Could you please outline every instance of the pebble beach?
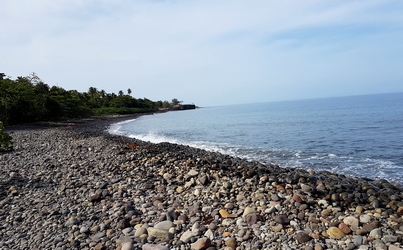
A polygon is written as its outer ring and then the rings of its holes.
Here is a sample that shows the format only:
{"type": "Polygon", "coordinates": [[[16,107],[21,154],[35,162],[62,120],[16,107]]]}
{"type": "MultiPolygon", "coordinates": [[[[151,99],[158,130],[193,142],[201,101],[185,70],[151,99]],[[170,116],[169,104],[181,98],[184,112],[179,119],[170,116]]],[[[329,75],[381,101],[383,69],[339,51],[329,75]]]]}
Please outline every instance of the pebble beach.
{"type": "Polygon", "coordinates": [[[302,249],[306,250],[337,249],[368,249],[403,250],[403,186],[385,181],[348,177],[329,172],[316,172],[282,167],[275,164],[263,164],[221,154],[169,143],[154,144],[133,139],[107,134],[108,125],[129,118],[125,117],[105,118],[55,126],[35,126],[11,128],[15,151],[0,154],[0,250],[13,249],[108,249],[119,250],[142,249],[212,250],[221,249],[302,249]]]}

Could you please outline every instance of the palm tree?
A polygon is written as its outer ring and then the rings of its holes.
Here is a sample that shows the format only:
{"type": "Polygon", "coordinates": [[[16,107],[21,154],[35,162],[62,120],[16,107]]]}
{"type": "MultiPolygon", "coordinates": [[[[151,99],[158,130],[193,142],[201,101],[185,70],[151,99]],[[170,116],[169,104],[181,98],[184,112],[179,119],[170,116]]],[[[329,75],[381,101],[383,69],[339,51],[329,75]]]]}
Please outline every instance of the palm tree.
{"type": "Polygon", "coordinates": [[[131,95],[132,92],[130,88],[129,87],[127,91],[128,95],[131,95]]]}
{"type": "Polygon", "coordinates": [[[89,94],[91,98],[93,98],[97,96],[98,92],[97,88],[93,87],[90,87],[88,91],[88,95],[89,94]]]}

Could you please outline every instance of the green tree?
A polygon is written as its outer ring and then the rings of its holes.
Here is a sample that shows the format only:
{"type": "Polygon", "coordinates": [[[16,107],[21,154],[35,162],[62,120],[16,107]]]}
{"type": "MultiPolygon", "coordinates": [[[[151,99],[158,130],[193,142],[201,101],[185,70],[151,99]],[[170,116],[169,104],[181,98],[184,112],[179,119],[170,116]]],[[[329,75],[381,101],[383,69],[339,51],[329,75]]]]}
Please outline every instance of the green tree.
{"type": "Polygon", "coordinates": [[[4,123],[0,121],[0,152],[10,151],[13,150],[13,143],[12,138],[10,134],[3,131],[4,127],[3,124],[4,123]]]}
{"type": "Polygon", "coordinates": [[[178,100],[179,99],[173,98],[171,102],[171,105],[174,106],[178,105],[182,102],[178,100]]]}

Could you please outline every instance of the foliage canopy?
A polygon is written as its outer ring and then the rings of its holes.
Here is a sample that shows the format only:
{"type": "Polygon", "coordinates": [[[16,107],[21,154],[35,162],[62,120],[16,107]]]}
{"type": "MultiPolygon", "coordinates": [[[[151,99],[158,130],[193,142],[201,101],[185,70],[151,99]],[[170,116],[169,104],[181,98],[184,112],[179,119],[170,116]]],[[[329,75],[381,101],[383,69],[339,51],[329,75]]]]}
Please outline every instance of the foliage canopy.
{"type": "Polygon", "coordinates": [[[3,124],[4,123],[0,121],[0,152],[10,151],[13,150],[13,143],[11,135],[8,133],[3,131],[4,127],[3,124]]]}
{"type": "MultiPolygon", "coordinates": [[[[14,80],[6,77],[4,73],[0,73],[0,121],[4,121],[4,125],[9,125],[38,122],[41,121],[55,121],[88,117],[96,115],[99,116],[106,115],[138,113],[153,112],[162,108],[166,109],[172,107],[174,103],[169,103],[166,101],[152,101],[146,98],[135,98],[131,96],[132,90],[129,88],[126,95],[121,89],[118,94],[112,93],[107,93],[94,87],[90,87],[88,91],[82,93],[75,90],[66,90],[57,86],[50,86],[45,83],[34,73],[24,77],[18,77],[14,80]]],[[[173,99],[176,104],[178,99],[173,99]]]]}

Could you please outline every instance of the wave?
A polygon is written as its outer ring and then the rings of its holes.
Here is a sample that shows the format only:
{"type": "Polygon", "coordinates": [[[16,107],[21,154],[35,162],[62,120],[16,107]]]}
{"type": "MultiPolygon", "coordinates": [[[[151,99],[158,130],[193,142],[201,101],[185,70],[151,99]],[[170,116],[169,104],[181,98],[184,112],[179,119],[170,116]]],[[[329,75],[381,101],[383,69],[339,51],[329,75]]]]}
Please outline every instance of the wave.
{"type": "Polygon", "coordinates": [[[184,145],[204,150],[242,158],[252,161],[257,161],[266,164],[273,163],[285,168],[298,168],[308,170],[313,170],[316,172],[325,171],[329,171],[352,177],[364,177],[374,179],[384,179],[399,183],[403,183],[403,166],[400,166],[394,162],[383,159],[376,159],[373,157],[363,157],[355,154],[351,155],[341,153],[327,152],[310,152],[303,150],[299,150],[286,148],[264,147],[255,148],[223,142],[217,142],[205,140],[187,140],[174,133],[170,134],[165,132],[148,131],[148,133],[131,133],[129,128],[122,126],[133,121],[136,119],[113,124],[108,128],[108,133],[124,136],[154,143],[166,142],[184,145]]]}

